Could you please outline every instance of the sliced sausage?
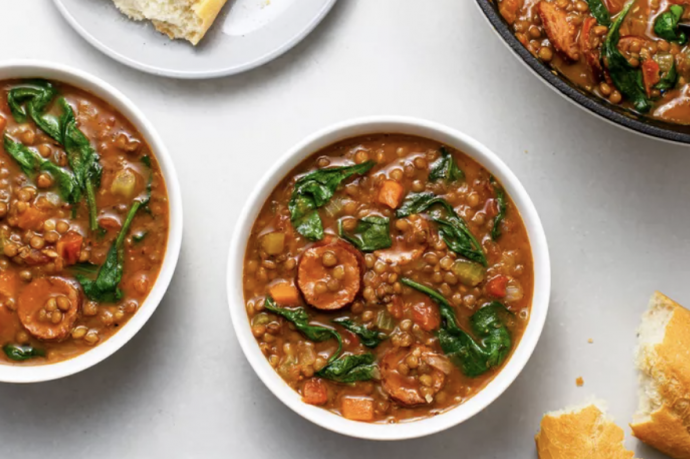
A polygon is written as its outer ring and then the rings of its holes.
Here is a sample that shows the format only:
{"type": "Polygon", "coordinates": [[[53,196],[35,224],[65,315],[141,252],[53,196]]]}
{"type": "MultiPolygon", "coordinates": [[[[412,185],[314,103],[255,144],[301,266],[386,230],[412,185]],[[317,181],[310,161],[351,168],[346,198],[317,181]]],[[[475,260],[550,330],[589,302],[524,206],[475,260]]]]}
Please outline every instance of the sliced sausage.
{"type": "Polygon", "coordinates": [[[19,296],[17,313],[22,324],[30,334],[39,339],[46,340],[62,340],[69,335],[80,310],[82,300],[80,291],[75,284],[59,277],[47,277],[34,280],[23,289],[19,296]]]}
{"type": "Polygon", "coordinates": [[[433,398],[443,387],[445,383],[445,373],[427,363],[441,357],[427,346],[416,345],[411,348],[394,348],[385,353],[381,361],[382,386],[391,398],[404,405],[411,406],[429,403],[433,402],[433,398]],[[409,363],[416,363],[413,369],[409,363]]]}
{"type": "Polygon", "coordinates": [[[406,224],[400,235],[393,237],[393,244],[389,249],[376,250],[375,255],[382,260],[390,264],[405,265],[420,258],[426,250],[431,234],[429,223],[425,218],[419,215],[413,215],[403,220],[406,224]]]}
{"type": "Polygon", "coordinates": [[[579,52],[578,47],[575,41],[575,29],[568,21],[566,12],[552,3],[543,0],[538,3],[537,8],[538,12],[547,35],[556,50],[572,61],[577,61],[579,58],[579,52]]]}
{"type": "Polygon", "coordinates": [[[299,287],[307,303],[318,309],[325,310],[334,310],[342,308],[353,302],[361,287],[362,270],[358,256],[355,255],[356,249],[343,241],[337,240],[331,240],[330,242],[307,249],[302,255],[299,262],[297,279],[299,287]]]}

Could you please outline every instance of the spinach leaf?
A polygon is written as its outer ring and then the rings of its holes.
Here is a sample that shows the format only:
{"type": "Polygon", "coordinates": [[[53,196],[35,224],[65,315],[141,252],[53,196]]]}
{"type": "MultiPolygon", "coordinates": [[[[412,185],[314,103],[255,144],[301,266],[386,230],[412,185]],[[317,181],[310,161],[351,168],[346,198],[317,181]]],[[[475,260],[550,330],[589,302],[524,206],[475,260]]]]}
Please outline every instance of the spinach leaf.
{"type": "Polygon", "coordinates": [[[683,15],[684,7],[680,5],[671,5],[669,10],[659,15],[655,21],[654,27],[654,31],[656,35],[665,40],[671,42],[676,42],[683,46],[687,41],[687,37],[685,33],[679,30],[679,23],[683,15]]]}
{"type": "Polygon", "coordinates": [[[32,118],[35,124],[48,135],[56,141],[61,142],[59,123],[55,116],[43,114],[57,94],[57,91],[52,84],[44,80],[33,80],[14,87],[8,93],[8,105],[15,120],[19,123],[25,123],[27,120],[27,116],[32,118]]]}
{"type": "Polygon", "coordinates": [[[54,178],[61,198],[66,202],[72,204],[78,203],[80,199],[79,187],[74,176],[68,171],[43,158],[37,153],[20,143],[15,141],[5,134],[3,144],[5,150],[19,165],[22,170],[28,177],[33,178],[38,171],[46,171],[54,178]]]}
{"type": "Polygon", "coordinates": [[[150,197],[148,194],[145,198],[134,201],[130,209],[123,225],[116,239],[107,254],[105,261],[99,269],[95,281],[81,274],[76,275],[77,280],[81,284],[85,294],[90,300],[102,303],[113,303],[122,299],[123,294],[119,287],[120,282],[122,278],[124,261],[124,250],[123,246],[125,238],[136,214],[141,207],[147,204],[150,197]]]}
{"type": "Polygon", "coordinates": [[[440,235],[448,246],[450,250],[484,266],[488,265],[486,257],[480,244],[471,232],[466,222],[457,214],[452,206],[443,198],[429,192],[409,193],[396,213],[397,218],[403,218],[413,214],[428,212],[431,218],[438,226],[440,235]],[[431,208],[437,205],[446,212],[439,213],[431,208]]]}
{"type": "Polygon", "coordinates": [[[358,223],[352,236],[345,234],[342,227],[342,219],[338,223],[339,236],[351,243],[363,252],[372,252],[376,250],[388,248],[392,246],[392,242],[389,231],[389,219],[385,217],[372,216],[368,216],[361,219],[358,223]]]}
{"type": "Polygon", "coordinates": [[[628,99],[632,102],[637,111],[644,113],[648,112],[651,108],[651,103],[646,94],[643,83],[641,70],[634,68],[617,48],[620,38],[620,28],[622,23],[634,2],[631,1],[624,7],[622,11],[612,24],[602,46],[602,53],[603,61],[616,88],[628,99]]]}
{"type": "Polygon", "coordinates": [[[10,359],[14,361],[23,361],[28,360],[35,357],[45,357],[45,350],[36,348],[30,345],[7,344],[3,346],[3,350],[6,356],[10,359]]]}
{"type": "Polygon", "coordinates": [[[674,88],[678,79],[678,75],[675,63],[674,61],[670,70],[662,76],[660,80],[653,88],[657,89],[662,92],[669,90],[674,88]]]}
{"type": "Polygon", "coordinates": [[[21,84],[11,89],[8,94],[8,104],[15,120],[19,122],[25,122],[29,116],[39,128],[65,148],[70,166],[78,184],[78,193],[73,196],[77,199],[73,203],[77,203],[85,195],[89,214],[89,224],[92,231],[98,229],[95,189],[99,187],[102,169],[99,163],[99,157],[86,136],[79,130],[72,108],[64,98],[58,99],[58,104],[62,112],[60,118],[44,113],[57,95],[57,91],[52,84],[44,80],[36,80],[21,84]]]}
{"type": "Polygon", "coordinates": [[[496,241],[501,235],[501,231],[500,224],[504,219],[506,214],[507,208],[506,196],[504,191],[502,187],[497,183],[492,176],[491,181],[492,185],[493,184],[495,192],[495,197],[498,208],[498,214],[494,217],[491,235],[492,240],[496,241]]]}
{"type": "Polygon", "coordinates": [[[377,347],[383,340],[387,339],[386,335],[378,331],[369,329],[362,325],[358,324],[347,318],[339,318],[332,321],[341,326],[347,330],[357,335],[364,346],[371,348],[377,347]]]}
{"type": "Polygon", "coordinates": [[[588,4],[590,11],[592,15],[597,21],[601,25],[610,26],[611,22],[611,17],[609,11],[601,0],[586,0],[588,4]]]}
{"type": "Polygon", "coordinates": [[[332,198],[341,182],[356,174],[364,174],[374,167],[375,161],[368,161],[358,165],[336,167],[325,169],[317,170],[307,174],[297,180],[288,206],[291,213],[291,221],[296,230],[308,240],[317,241],[323,238],[323,228],[321,220],[316,210],[324,205],[332,198]]]}
{"type": "Polygon", "coordinates": [[[500,366],[506,359],[512,346],[510,334],[500,315],[501,311],[507,311],[501,303],[494,302],[478,310],[470,319],[472,331],[481,341],[477,342],[470,334],[458,326],[455,312],[448,301],[441,295],[432,289],[407,278],[402,278],[400,282],[427,295],[438,304],[442,320],[440,329],[437,334],[441,348],[448,358],[468,377],[477,377],[493,368],[500,366]]]}
{"type": "Polygon", "coordinates": [[[344,383],[351,383],[359,381],[365,381],[373,379],[377,376],[379,372],[378,367],[375,363],[375,356],[369,352],[364,354],[349,355],[338,358],[316,373],[317,376],[337,382],[344,383]]]}
{"type": "Polygon", "coordinates": [[[286,319],[294,324],[297,329],[309,339],[316,342],[321,342],[334,338],[338,343],[338,349],[330,358],[327,365],[316,373],[320,377],[343,383],[370,380],[378,375],[378,367],[374,362],[376,357],[372,354],[351,355],[340,357],[343,345],[341,336],[336,330],[309,324],[309,317],[305,309],[301,307],[291,309],[279,307],[271,297],[267,295],[264,305],[265,309],[286,319]]]}
{"type": "Polygon", "coordinates": [[[456,162],[452,155],[445,146],[439,148],[440,157],[430,166],[429,181],[433,182],[441,179],[448,183],[460,180],[464,180],[465,176],[462,170],[458,167],[456,162]]]}
{"type": "Polygon", "coordinates": [[[279,307],[271,297],[267,296],[264,303],[265,309],[286,319],[294,324],[297,329],[309,339],[316,342],[322,342],[332,338],[337,340],[338,344],[338,350],[333,355],[330,360],[332,361],[336,359],[342,350],[342,338],[335,330],[319,326],[310,325],[308,315],[305,309],[301,307],[291,309],[279,307]]]}
{"type": "Polygon", "coordinates": [[[70,106],[63,97],[58,101],[63,111],[60,122],[62,137],[62,143],[65,149],[69,163],[86,198],[89,214],[90,229],[94,231],[98,228],[96,203],[95,198],[95,189],[100,187],[102,168],[99,163],[99,157],[86,136],[79,130],[74,113],[70,106]]]}

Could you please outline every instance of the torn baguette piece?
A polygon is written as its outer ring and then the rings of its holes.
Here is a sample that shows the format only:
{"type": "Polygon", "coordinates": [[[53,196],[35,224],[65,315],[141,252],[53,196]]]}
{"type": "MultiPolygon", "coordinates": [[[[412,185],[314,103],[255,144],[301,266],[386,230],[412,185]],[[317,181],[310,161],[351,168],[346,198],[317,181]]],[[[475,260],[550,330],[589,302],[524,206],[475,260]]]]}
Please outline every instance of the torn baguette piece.
{"type": "Polygon", "coordinates": [[[638,346],[636,356],[636,363],[640,373],[640,394],[639,407],[631,425],[634,434],[638,439],[675,459],[690,459],[690,312],[661,293],[657,292],[651,298],[648,311],[643,315],[642,322],[638,332],[638,346]]]}
{"type": "Polygon", "coordinates": [[[605,413],[605,404],[600,401],[596,401],[589,405],[548,413],[542,418],[540,431],[535,438],[539,459],[633,459],[634,453],[625,449],[623,445],[624,433],[605,413]]]}
{"type": "Polygon", "coordinates": [[[186,39],[194,45],[198,44],[212,25],[227,0],[114,0],[116,7],[131,19],[139,21],[150,20],[157,30],[167,35],[171,39],[186,39]]]}

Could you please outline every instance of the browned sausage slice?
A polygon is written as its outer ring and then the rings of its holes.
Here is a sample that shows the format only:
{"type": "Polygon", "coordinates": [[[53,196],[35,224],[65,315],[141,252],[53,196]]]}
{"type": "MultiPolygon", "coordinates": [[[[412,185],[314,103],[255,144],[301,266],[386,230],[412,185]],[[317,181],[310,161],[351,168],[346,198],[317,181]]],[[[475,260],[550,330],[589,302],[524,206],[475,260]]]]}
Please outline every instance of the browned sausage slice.
{"type": "Polygon", "coordinates": [[[545,0],[538,2],[537,9],[545,30],[548,37],[555,49],[572,61],[577,61],[579,58],[579,52],[578,47],[575,41],[575,29],[568,21],[566,12],[558,7],[554,4],[545,0]]]}
{"type": "Polygon", "coordinates": [[[325,310],[334,310],[342,308],[351,303],[361,288],[361,270],[359,258],[354,253],[354,248],[350,249],[346,243],[337,240],[322,245],[311,247],[303,253],[298,266],[298,285],[307,303],[318,309],[325,310]]]}
{"type": "Polygon", "coordinates": [[[381,361],[382,386],[391,398],[404,405],[410,406],[431,403],[435,394],[441,390],[445,383],[445,374],[428,363],[431,359],[441,358],[438,354],[426,346],[416,345],[411,348],[394,348],[385,353],[381,361]],[[418,364],[414,369],[409,366],[410,357],[418,364]],[[401,373],[401,366],[410,372],[406,374],[401,373]],[[426,385],[422,380],[422,371],[426,379],[426,385]]]}
{"type": "Polygon", "coordinates": [[[21,322],[30,334],[39,339],[46,340],[62,340],[69,335],[76,320],[81,306],[81,292],[73,283],[58,277],[37,278],[23,289],[19,296],[17,313],[21,322]]]}

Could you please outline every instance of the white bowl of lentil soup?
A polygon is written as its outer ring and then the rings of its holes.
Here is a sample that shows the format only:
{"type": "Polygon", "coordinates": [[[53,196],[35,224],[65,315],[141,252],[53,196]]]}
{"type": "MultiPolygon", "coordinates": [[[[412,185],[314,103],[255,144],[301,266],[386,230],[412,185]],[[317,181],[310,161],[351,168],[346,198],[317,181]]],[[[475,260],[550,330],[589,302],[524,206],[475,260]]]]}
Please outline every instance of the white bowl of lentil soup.
{"type": "Polygon", "coordinates": [[[534,206],[518,179],[494,153],[462,133],[434,122],[398,117],[377,117],[344,122],[315,134],[291,149],[260,181],[241,213],[231,243],[227,278],[230,312],[241,347],[258,376],[279,399],[304,418],[335,432],[365,439],[395,440],[426,436],[463,422],[487,407],[510,385],[525,366],[536,345],[546,319],[550,292],[550,263],[544,231],[534,206]]]}
{"type": "Polygon", "coordinates": [[[151,124],[128,98],[105,82],[84,72],[49,62],[21,61],[0,63],[0,129],[3,138],[0,151],[0,382],[22,383],[46,381],[71,375],[101,362],[129,341],[143,326],[159,304],[171,280],[179,255],[182,233],[182,213],[180,192],[174,166],[165,146],[151,124]]]}

